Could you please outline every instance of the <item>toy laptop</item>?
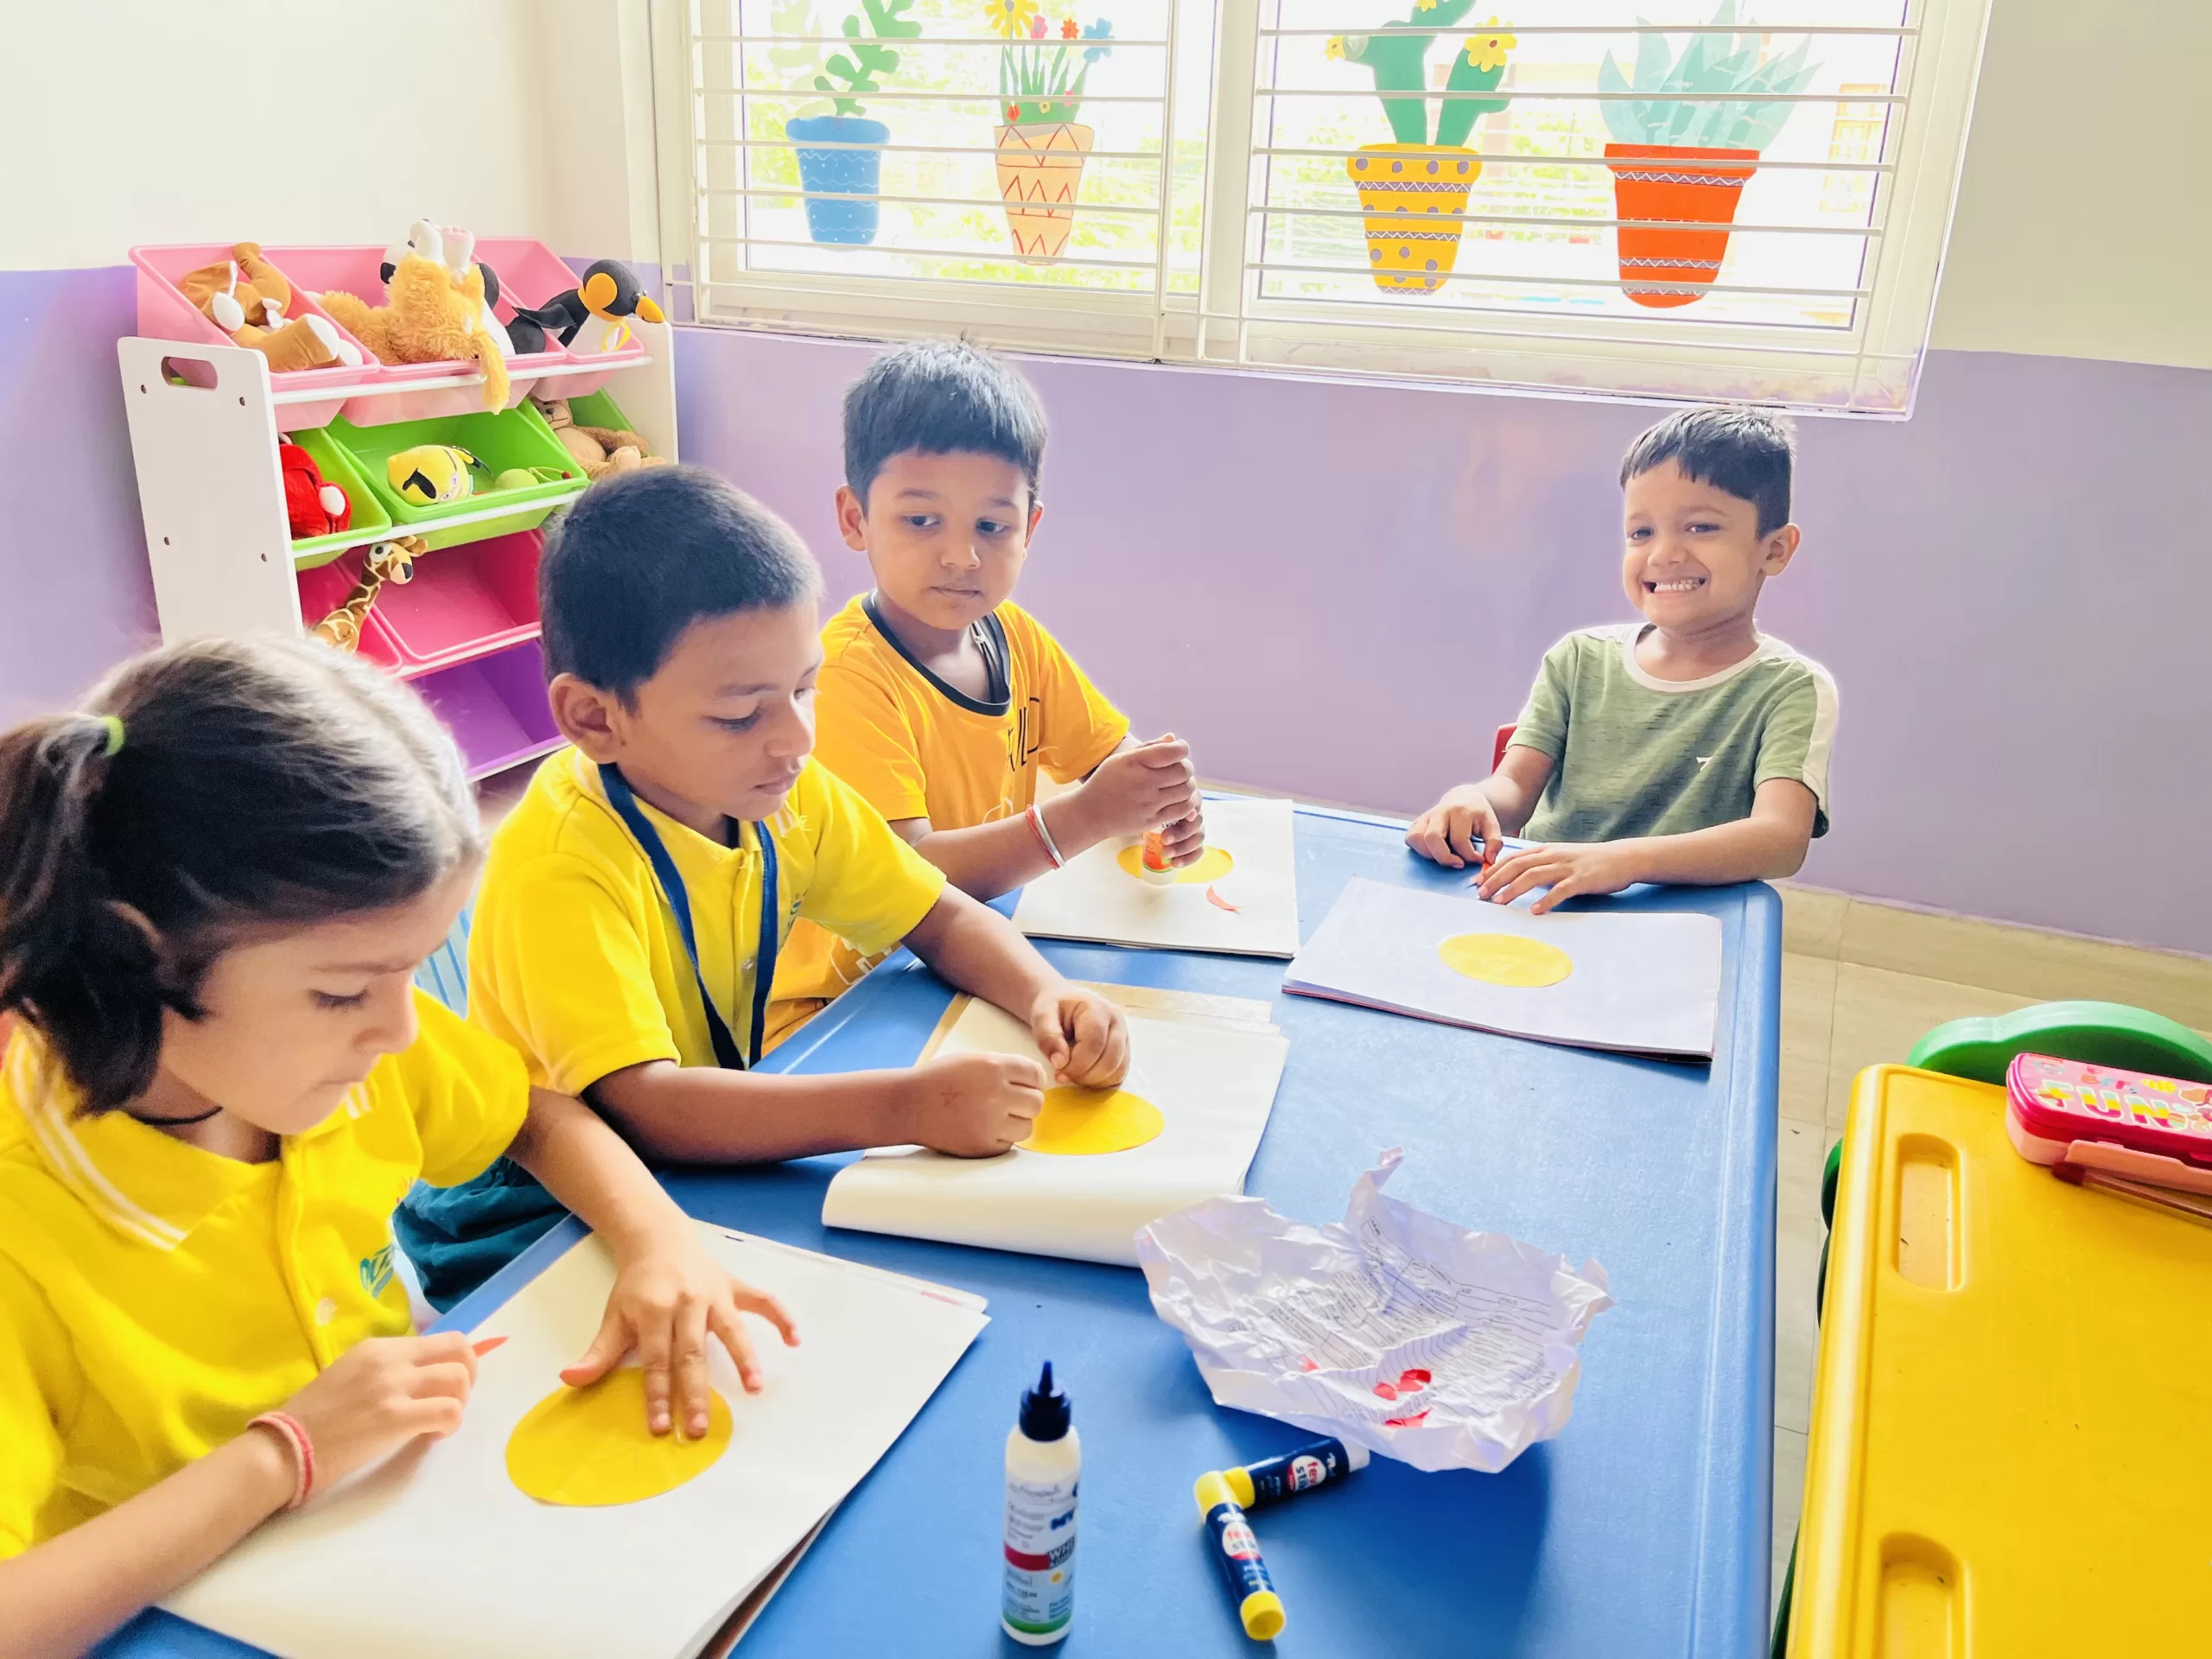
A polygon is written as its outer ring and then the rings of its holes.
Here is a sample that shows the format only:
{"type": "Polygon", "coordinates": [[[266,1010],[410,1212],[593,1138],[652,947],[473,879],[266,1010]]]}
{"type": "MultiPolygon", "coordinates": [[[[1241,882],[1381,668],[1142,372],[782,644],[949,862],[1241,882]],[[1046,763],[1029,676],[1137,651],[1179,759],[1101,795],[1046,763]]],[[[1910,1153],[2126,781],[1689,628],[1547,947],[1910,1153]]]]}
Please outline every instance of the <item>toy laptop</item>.
{"type": "Polygon", "coordinates": [[[2212,1195],[2212,1085],[2024,1052],[2013,1058],[2007,1074],[2007,1134],[2017,1150],[2033,1163],[2101,1170],[2128,1179],[2169,1189],[2212,1195]]]}

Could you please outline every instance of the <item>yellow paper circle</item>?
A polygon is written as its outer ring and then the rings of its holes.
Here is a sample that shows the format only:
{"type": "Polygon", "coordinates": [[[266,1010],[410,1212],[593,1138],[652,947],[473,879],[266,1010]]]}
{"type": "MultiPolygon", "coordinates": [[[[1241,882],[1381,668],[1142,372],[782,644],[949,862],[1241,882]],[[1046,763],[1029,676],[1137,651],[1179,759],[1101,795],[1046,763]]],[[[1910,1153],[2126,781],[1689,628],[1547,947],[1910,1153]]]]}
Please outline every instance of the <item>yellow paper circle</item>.
{"type": "Polygon", "coordinates": [[[1514,934],[1478,933],[1453,936],[1440,943],[1437,953],[1445,964],[1466,977],[1494,985],[1519,988],[1540,988],[1556,984],[1567,978],[1573,968],[1567,953],[1547,943],[1514,934]]]}
{"type": "Polygon", "coordinates": [[[1019,1144],[1027,1150],[1060,1155],[1090,1155],[1119,1152],[1143,1145],[1155,1138],[1164,1128],[1164,1116],[1151,1102],[1126,1090],[1061,1086],[1047,1090],[1030,1137],[1019,1144]]]}
{"type": "Polygon", "coordinates": [[[574,1506],[605,1506],[638,1502],[672,1491],[711,1467],[728,1446],[734,1427],[730,1408],[719,1393],[710,1394],[709,1429],[700,1440],[683,1439],[676,1430],[658,1437],[648,1431],[642,1370],[626,1366],[582,1389],[562,1386],[534,1406],[517,1425],[506,1446],[506,1469],[518,1489],[544,1503],[574,1506]]]}
{"type": "MultiPolygon", "coordinates": [[[[1175,884],[1211,883],[1233,869],[1234,859],[1224,848],[1208,845],[1196,861],[1173,872],[1175,884]]],[[[1145,880],[1141,858],[1141,845],[1140,842],[1122,849],[1117,855],[1117,863],[1132,877],[1145,880]]]]}

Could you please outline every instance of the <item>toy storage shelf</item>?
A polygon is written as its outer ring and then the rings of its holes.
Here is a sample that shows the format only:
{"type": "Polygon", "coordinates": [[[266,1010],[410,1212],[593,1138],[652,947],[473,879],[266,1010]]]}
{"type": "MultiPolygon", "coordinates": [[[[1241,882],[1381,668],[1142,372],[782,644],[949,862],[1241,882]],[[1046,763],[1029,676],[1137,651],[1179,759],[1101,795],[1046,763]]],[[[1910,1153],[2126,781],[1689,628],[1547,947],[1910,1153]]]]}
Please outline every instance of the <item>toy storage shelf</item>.
{"type": "MultiPolygon", "coordinates": [[[[441,544],[416,561],[413,582],[384,588],[362,628],[360,654],[410,680],[453,732],[475,778],[543,754],[559,742],[545,701],[535,583],[543,531],[514,528],[515,508],[501,503],[440,517],[435,524],[381,526],[355,495],[360,543],[332,556],[327,539],[295,559],[276,453],[279,435],[328,421],[330,399],[275,392],[264,355],[244,347],[124,336],[117,346],[162,640],[262,632],[299,637],[346,599],[364,562],[360,546],[412,530],[435,529],[441,544]]],[[[597,364],[544,374],[538,393],[556,396],[571,376],[594,373],[658,455],[678,454],[669,326],[632,323],[648,357],[608,374],[597,364]]],[[[349,397],[412,396],[431,387],[481,385],[481,376],[471,373],[349,392],[349,397]]]]}

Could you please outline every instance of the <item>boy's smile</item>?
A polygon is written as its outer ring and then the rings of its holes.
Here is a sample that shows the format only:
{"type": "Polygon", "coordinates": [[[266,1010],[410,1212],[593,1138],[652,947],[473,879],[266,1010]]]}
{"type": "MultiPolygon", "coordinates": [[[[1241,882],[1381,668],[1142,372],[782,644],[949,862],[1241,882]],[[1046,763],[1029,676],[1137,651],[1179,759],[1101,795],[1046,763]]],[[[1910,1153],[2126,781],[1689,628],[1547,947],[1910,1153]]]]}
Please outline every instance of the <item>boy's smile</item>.
{"type": "Polygon", "coordinates": [[[1710,484],[1687,477],[1671,459],[1630,479],[1624,488],[1624,586],[1632,603],[1662,633],[1684,645],[1751,644],[1756,602],[1765,579],[1786,567],[1798,543],[1796,529],[1786,524],[1762,535],[1757,505],[1710,484]]]}
{"type": "Polygon", "coordinates": [[[1021,467],[999,456],[971,452],[934,454],[906,449],[888,458],[871,484],[865,504],[849,486],[838,491],[838,523],[847,544],[868,555],[879,595],[897,620],[912,621],[951,641],[1012,595],[1039,515],[1021,467]]]}

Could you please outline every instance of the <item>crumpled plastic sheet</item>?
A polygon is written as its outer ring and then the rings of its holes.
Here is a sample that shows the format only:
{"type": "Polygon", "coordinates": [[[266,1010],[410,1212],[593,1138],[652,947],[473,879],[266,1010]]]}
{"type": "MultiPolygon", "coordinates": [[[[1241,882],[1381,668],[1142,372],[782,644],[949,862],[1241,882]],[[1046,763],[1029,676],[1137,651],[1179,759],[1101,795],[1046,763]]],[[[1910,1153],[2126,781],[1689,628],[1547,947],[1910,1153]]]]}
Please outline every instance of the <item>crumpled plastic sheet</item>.
{"type": "Polygon", "coordinates": [[[1579,1374],[1581,1341],[1593,1316],[1613,1305],[1604,1269],[1592,1260],[1580,1268],[1503,1234],[1471,1231],[1385,1196],[1381,1190],[1402,1158],[1394,1147],[1355,1183],[1344,1221],[1316,1227],[1285,1219],[1260,1198],[1230,1196],[1207,1200],[1154,1221],[1136,1233],[1136,1250],[1156,1312],[1184,1336],[1217,1403],[1276,1418],[1433,1471],[1459,1468],[1498,1472],[1528,1446],[1559,1433],[1569,1420],[1579,1374]]]}

